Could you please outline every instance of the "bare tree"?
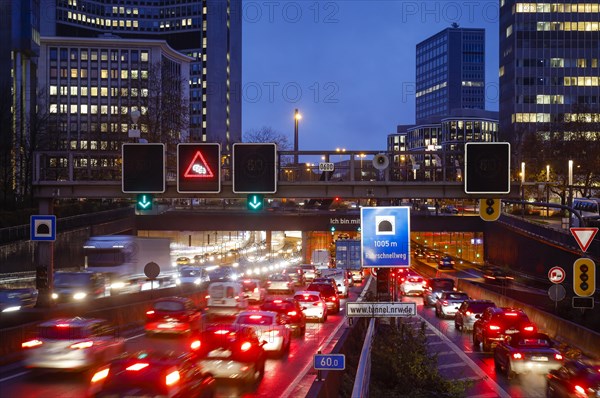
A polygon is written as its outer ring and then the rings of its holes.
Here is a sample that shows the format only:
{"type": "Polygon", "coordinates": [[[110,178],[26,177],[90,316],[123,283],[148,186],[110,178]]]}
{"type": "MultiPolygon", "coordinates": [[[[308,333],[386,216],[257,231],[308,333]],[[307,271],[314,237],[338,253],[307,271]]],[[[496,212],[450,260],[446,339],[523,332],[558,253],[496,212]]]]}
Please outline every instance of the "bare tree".
{"type": "Polygon", "coordinates": [[[262,128],[258,129],[253,129],[248,131],[244,133],[243,141],[251,143],[266,143],[271,142],[277,144],[278,150],[290,150],[291,146],[288,140],[287,136],[283,135],[271,127],[267,126],[263,126],[262,128]]]}

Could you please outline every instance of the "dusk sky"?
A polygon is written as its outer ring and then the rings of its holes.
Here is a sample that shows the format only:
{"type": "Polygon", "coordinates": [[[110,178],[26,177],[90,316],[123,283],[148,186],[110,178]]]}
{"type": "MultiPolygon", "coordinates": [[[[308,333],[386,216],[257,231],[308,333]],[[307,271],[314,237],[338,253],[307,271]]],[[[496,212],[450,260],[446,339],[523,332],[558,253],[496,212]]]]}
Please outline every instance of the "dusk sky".
{"type": "Polygon", "coordinates": [[[293,114],[296,107],[303,116],[299,126],[299,150],[333,150],[337,147],[353,150],[385,150],[387,134],[395,132],[396,124],[414,124],[415,47],[417,43],[457,22],[462,27],[486,28],[486,109],[498,111],[498,0],[466,1],[376,1],[356,0],[316,1],[310,0],[288,1],[246,0],[243,5],[243,133],[268,125],[286,137],[293,146],[293,114]]]}

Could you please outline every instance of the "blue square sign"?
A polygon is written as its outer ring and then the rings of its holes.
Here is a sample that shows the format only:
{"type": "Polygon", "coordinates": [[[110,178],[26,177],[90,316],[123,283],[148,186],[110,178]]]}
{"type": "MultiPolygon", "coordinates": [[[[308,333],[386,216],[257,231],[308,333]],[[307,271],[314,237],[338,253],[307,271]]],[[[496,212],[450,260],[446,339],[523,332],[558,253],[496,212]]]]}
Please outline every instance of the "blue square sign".
{"type": "Polygon", "coordinates": [[[56,216],[52,215],[32,215],[30,218],[30,240],[35,241],[56,241],[56,216]]]}
{"type": "Polygon", "coordinates": [[[361,207],[361,241],[362,257],[361,262],[363,267],[410,267],[410,207],[361,207]]]}

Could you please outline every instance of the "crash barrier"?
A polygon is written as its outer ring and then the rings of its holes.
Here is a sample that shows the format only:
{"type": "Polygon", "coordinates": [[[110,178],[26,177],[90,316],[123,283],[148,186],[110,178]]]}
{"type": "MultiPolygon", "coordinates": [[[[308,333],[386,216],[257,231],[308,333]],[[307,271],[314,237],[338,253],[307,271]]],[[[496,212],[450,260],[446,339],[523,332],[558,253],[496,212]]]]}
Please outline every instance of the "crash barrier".
{"type": "Polygon", "coordinates": [[[371,349],[375,328],[375,318],[370,318],[369,324],[361,352],[361,354],[351,397],[356,398],[368,398],[369,396],[370,377],[371,369],[371,349]]]}

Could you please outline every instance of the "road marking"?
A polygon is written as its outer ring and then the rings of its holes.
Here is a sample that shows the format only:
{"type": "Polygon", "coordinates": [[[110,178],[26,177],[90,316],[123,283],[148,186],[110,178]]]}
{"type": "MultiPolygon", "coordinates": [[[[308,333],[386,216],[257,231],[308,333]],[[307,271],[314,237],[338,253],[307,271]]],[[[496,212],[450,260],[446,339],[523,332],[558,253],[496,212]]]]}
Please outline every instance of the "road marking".
{"type": "Polygon", "coordinates": [[[465,363],[468,366],[496,392],[496,394],[502,398],[511,398],[511,396],[504,390],[492,379],[472,360],[449,339],[441,332],[436,329],[433,325],[420,315],[416,315],[423,320],[422,321],[426,323],[430,329],[434,331],[439,337],[447,343],[449,348],[453,350],[465,363]]]}
{"type": "Polygon", "coordinates": [[[0,383],[2,383],[6,381],[10,380],[14,378],[16,378],[29,373],[29,371],[25,371],[23,372],[22,372],[0,379],[0,383]]]}

